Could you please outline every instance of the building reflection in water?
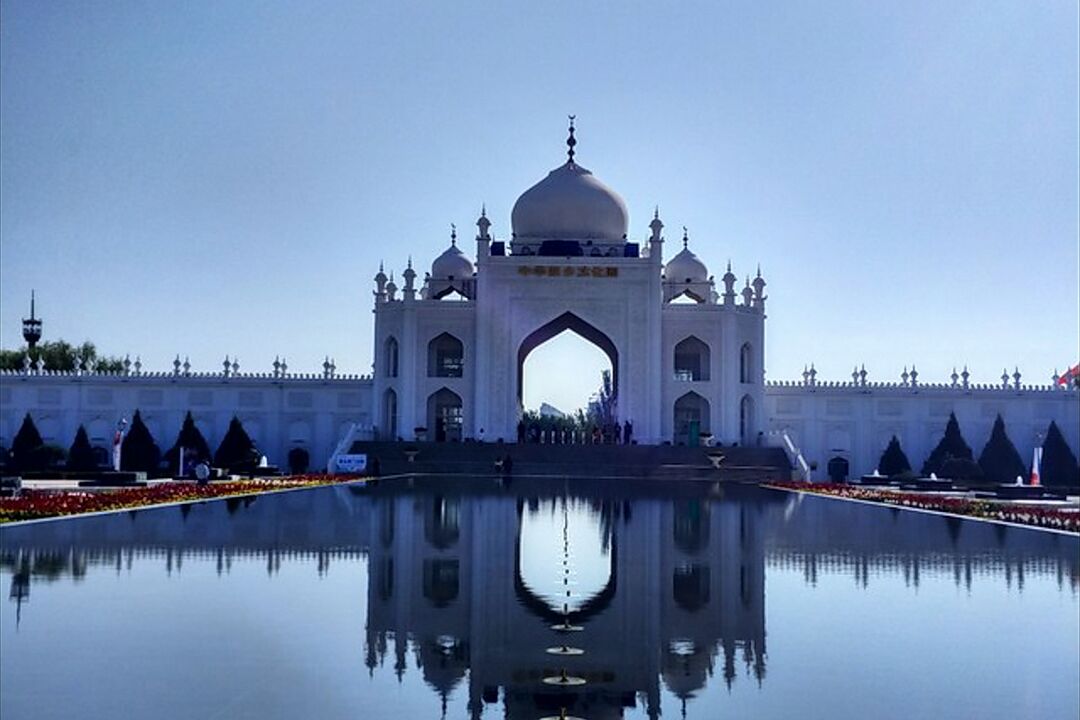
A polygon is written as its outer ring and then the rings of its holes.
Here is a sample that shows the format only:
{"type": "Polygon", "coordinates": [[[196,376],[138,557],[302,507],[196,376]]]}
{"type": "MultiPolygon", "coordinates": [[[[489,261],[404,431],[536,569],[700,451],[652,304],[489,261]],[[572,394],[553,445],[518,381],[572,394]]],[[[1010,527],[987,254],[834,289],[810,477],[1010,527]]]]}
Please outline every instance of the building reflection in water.
{"type": "Polygon", "coordinates": [[[847,574],[865,588],[879,575],[899,575],[916,588],[923,573],[951,573],[960,587],[982,575],[1002,576],[1021,591],[1027,575],[1056,576],[1059,587],[1076,593],[1080,574],[1074,541],[1055,535],[820,499],[806,501],[776,492],[670,484],[668,498],[623,487],[619,493],[560,483],[518,483],[509,489],[477,482],[330,489],[50,523],[3,529],[0,568],[11,575],[9,595],[22,622],[33,584],[85,576],[91,568],[131,569],[133,560],[155,559],[170,573],[181,573],[185,559],[213,560],[219,573],[228,573],[234,558],[262,557],[272,578],[284,563],[309,563],[320,576],[336,561],[369,561],[365,662],[370,675],[390,668],[401,679],[413,664],[444,703],[454,692],[467,691],[470,715],[478,718],[484,706],[502,702],[506,718],[531,718],[566,707],[573,714],[594,719],[622,717],[624,708],[637,707],[658,718],[663,688],[685,703],[712,681],[763,683],[766,673],[765,589],[767,572],[799,569],[811,586],[824,574],[847,574]],[[551,628],[564,614],[583,630],[571,639],[585,654],[564,662],[543,651],[567,640],[551,628]],[[589,682],[580,688],[552,689],[540,681],[567,666],[589,682]],[[558,584],[564,529],[572,541],[565,558],[574,571],[567,598],[558,584]]]}

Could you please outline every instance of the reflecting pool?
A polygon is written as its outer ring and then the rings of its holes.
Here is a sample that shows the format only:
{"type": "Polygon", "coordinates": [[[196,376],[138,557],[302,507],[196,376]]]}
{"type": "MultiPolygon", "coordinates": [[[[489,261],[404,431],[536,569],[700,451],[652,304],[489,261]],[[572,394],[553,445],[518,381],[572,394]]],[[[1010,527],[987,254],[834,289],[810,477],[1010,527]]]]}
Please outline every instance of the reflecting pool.
{"type": "Polygon", "coordinates": [[[1080,710],[1080,542],[1076,537],[748,487],[706,483],[457,479],[430,478],[306,490],[244,499],[0,528],[0,718],[537,718],[567,713],[587,719],[676,717],[1077,718],[1080,710]]]}

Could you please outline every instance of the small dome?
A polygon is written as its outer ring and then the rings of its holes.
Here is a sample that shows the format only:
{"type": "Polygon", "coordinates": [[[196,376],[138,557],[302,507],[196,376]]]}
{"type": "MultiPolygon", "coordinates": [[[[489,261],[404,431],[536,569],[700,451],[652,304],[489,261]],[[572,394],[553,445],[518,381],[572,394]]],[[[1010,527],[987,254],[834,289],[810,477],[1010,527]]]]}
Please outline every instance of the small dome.
{"type": "Polygon", "coordinates": [[[706,282],[708,278],[708,270],[702,261],[685,246],[681,251],[670,260],[665,267],[665,277],[668,282],[706,282]]]}
{"type": "Polygon", "coordinates": [[[472,263],[462,251],[457,247],[455,242],[435,260],[432,265],[431,276],[437,278],[469,279],[474,275],[474,269],[472,263]]]}
{"type": "Polygon", "coordinates": [[[515,238],[582,240],[592,239],[615,242],[625,240],[628,226],[628,213],[624,202],[620,196],[592,175],[590,171],[571,161],[552,171],[542,180],[519,197],[512,211],[512,228],[515,238]]]}

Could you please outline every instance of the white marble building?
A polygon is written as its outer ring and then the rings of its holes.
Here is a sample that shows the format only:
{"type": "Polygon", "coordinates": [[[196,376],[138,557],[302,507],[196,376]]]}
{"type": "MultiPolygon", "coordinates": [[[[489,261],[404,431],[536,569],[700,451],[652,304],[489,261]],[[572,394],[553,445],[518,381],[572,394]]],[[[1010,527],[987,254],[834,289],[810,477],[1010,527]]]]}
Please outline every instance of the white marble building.
{"type": "Polygon", "coordinates": [[[570,130],[568,160],[519,197],[512,211],[510,238],[497,239],[483,210],[478,221],[473,260],[458,246],[456,233],[421,281],[409,262],[399,287],[381,268],[375,278],[373,376],[339,376],[329,360],[317,375],[292,375],[276,360],[272,373],[243,373],[227,359],[220,373],[194,373],[177,359],[172,372],[145,374],[137,364],[118,374],[55,373],[37,366],[0,374],[0,445],[8,448],[26,412],[32,415],[46,442],[69,446],[80,423],[86,426],[93,444],[106,449],[115,422],[139,409],[163,451],[170,447],[188,409],[212,447],[218,444],[234,414],[272,462],[283,466],[291,447],[307,448],[314,467],[323,467],[343,438],[516,441],[525,359],[531,351],[567,328],[604,350],[613,368],[619,422],[630,422],[639,443],[696,443],[709,436],[720,445],[778,442],[784,432],[822,477],[830,461],[846,463],[849,477],[871,472],[891,435],[897,434],[912,464],[918,467],[942,434],[949,412],[955,412],[968,443],[979,453],[999,412],[1022,456],[1028,457],[1054,419],[1075,453],[1080,449],[1080,395],[1074,387],[1023,385],[1018,371],[997,385],[975,385],[956,374],[946,385],[923,384],[914,369],[897,383],[872,383],[857,371],[848,383],[819,382],[811,369],[798,382],[764,382],[765,282],[758,271],[738,289],[730,265],[717,284],[683,232],[679,251],[665,263],[663,225],[656,212],[641,242],[633,241],[624,200],[574,160],[575,138],[570,130]]]}
{"type": "Polygon", "coordinates": [[[404,272],[401,290],[381,270],[376,277],[375,312],[374,419],[380,438],[413,437],[419,427],[432,440],[484,437],[514,441],[520,416],[525,357],[538,346],[568,328],[598,346],[611,360],[619,421],[632,423],[634,437],[643,443],[691,442],[710,434],[723,443],[754,443],[763,429],[764,281],[759,273],[737,294],[735,276],[728,267],[720,293],[703,262],[691,250],[684,230],[681,249],[665,265],[663,223],[655,213],[645,243],[629,241],[628,213],[621,197],[574,161],[574,127],[570,129],[568,160],[519,197],[512,211],[512,234],[508,241],[491,237],[488,217],[482,212],[477,224],[475,265],[457,245],[456,231],[420,285],[411,264],[404,272]]]}

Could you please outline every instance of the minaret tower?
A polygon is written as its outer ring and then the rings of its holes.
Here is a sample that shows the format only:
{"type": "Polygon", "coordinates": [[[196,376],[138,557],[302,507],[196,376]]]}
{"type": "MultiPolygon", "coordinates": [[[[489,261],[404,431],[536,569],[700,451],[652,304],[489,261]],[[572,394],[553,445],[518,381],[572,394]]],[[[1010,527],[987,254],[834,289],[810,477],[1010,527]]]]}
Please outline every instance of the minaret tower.
{"type": "Polygon", "coordinates": [[[33,350],[42,336],[42,321],[35,316],[35,299],[34,292],[32,289],[31,300],[31,308],[30,317],[22,319],[22,335],[28,346],[29,350],[33,350]]]}

